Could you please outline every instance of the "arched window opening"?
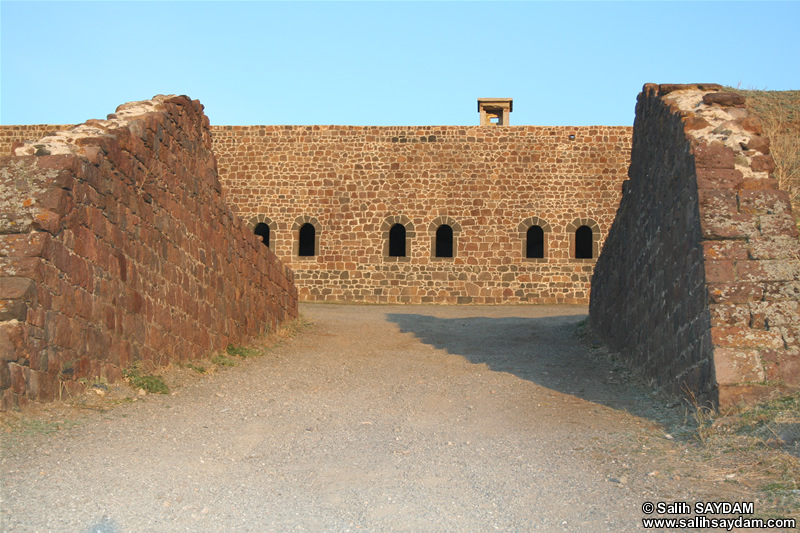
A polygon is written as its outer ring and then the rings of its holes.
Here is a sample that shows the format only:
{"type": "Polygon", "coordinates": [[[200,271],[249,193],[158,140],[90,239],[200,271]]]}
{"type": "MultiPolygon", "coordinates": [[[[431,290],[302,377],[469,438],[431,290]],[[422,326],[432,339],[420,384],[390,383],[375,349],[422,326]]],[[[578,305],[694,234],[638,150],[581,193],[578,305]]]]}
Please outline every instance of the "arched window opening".
{"type": "Polygon", "coordinates": [[[262,237],[262,241],[265,246],[270,247],[270,229],[267,224],[262,222],[257,224],[254,229],[255,235],[262,237]]]}
{"type": "Polygon", "coordinates": [[[389,257],[406,257],[406,229],[403,225],[398,223],[392,226],[389,233],[389,257]]]}
{"type": "Polygon", "coordinates": [[[437,228],[436,233],[435,253],[435,257],[448,258],[453,258],[453,231],[452,227],[446,224],[443,224],[437,228]]]}
{"type": "Polygon", "coordinates": [[[542,226],[534,225],[527,230],[526,239],[526,258],[544,258],[544,232],[542,226]]]}
{"type": "Polygon", "coordinates": [[[580,259],[589,259],[593,258],[593,235],[592,230],[589,226],[583,225],[576,230],[575,237],[575,258],[580,259]]]}
{"type": "Polygon", "coordinates": [[[305,223],[299,230],[299,239],[298,256],[315,256],[315,229],[313,225],[309,223],[305,223]]]}

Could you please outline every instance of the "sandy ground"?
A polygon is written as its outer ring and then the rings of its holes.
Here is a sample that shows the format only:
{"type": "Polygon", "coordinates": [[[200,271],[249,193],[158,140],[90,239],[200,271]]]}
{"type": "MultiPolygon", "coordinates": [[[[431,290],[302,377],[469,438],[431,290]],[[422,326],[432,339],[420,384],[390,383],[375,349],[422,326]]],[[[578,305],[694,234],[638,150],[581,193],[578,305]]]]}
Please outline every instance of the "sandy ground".
{"type": "Polygon", "coordinates": [[[643,502],[750,500],[740,484],[711,481],[685,444],[670,436],[682,407],[670,409],[575,333],[587,310],[578,306],[395,306],[305,305],[301,308],[313,326],[264,355],[211,375],[197,375],[167,395],[152,395],[105,410],[46,424],[31,422],[2,436],[0,529],[10,532],[337,531],[640,531],[643,502]]]}

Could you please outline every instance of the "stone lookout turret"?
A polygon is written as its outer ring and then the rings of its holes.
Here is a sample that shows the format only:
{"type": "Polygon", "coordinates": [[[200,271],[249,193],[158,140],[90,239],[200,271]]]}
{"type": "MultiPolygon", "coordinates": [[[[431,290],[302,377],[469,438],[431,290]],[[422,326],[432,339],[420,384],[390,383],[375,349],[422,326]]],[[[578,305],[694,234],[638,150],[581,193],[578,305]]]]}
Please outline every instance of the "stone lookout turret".
{"type": "Polygon", "coordinates": [[[510,125],[509,116],[513,109],[513,98],[478,98],[478,110],[480,114],[480,126],[501,125],[510,125]]]}

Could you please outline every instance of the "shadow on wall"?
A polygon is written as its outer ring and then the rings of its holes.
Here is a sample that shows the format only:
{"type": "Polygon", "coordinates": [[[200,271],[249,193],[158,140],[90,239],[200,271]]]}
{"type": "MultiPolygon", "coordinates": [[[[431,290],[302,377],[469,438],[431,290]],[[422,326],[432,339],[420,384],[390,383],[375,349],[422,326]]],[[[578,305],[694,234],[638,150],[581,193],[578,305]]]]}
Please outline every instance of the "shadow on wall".
{"type": "Polygon", "coordinates": [[[630,374],[604,355],[596,353],[578,337],[579,325],[586,320],[587,314],[565,315],[546,317],[504,317],[500,318],[472,317],[446,319],[419,314],[387,313],[387,319],[398,325],[401,331],[413,333],[421,342],[465,358],[473,364],[486,364],[491,371],[509,373],[552,390],[571,395],[616,409],[625,410],[635,415],[662,423],[664,416],[664,408],[654,400],[649,389],[630,378],[630,374]]]}

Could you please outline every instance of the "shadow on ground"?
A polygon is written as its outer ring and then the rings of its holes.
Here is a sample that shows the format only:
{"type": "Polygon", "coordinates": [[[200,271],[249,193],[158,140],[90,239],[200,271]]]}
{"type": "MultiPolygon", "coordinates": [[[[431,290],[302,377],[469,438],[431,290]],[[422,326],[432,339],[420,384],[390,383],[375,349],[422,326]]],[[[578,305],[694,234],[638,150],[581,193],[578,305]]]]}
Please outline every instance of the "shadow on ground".
{"type": "Polygon", "coordinates": [[[419,314],[387,313],[387,319],[398,325],[401,331],[412,333],[424,343],[463,357],[476,364],[485,363],[492,371],[509,373],[547,388],[616,409],[621,409],[656,422],[673,425],[679,415],[674,400],[666,400],[656,395],[621,364],[612,360],[597,342],[584,342],[579,335],[580,326],[588,317],[584,314],[541,317],[491,317],[441,318],[435,316],[419,314]]]}

